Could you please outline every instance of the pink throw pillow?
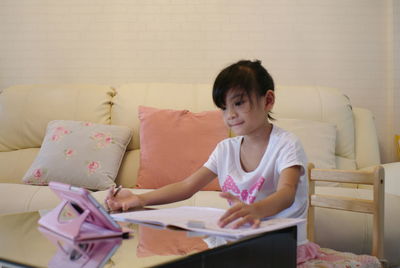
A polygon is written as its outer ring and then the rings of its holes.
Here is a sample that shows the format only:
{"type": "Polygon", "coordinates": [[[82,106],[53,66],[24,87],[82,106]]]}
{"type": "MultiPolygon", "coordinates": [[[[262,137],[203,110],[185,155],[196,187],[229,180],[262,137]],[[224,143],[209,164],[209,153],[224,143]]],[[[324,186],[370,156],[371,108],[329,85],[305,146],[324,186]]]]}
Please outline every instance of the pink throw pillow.
{"type": "MultiPolygon", "coordinates": [[[[221,112],[217,110],[198,113],[193,113],[186,110],[179,110],[161,109],[139,106],[140,132],[140,165],[137,183],[138,188],[149,189],[155,189],[184,179],[203,166],[219,141],[228,138],[229,131],[224,123],[221,112]]],[[[220,190],[218,180],[214,179],[210,184],[203,188],[203,190],[220,190]]]]}

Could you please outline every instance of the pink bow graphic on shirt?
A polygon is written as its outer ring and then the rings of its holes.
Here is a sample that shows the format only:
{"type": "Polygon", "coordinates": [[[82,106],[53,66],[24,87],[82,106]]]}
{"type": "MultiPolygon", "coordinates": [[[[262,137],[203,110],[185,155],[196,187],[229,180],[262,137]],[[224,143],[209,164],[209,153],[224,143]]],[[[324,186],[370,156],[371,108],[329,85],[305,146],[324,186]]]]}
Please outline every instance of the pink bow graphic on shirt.
{"type": "Polygon", "coordinates": [[[238,197],[244,202],[248,204],[250,204],[254,202],[256,198],[256,196],[258,192],[261,188],[265,181],[265,178],[261,177],[257,180],[255,184],[253,185],[248,189],[243,189],[241,192],[240,190],[234,181],[232,177],[228,175],[222,187],[222,191],[225,192],[229,192],[238,197]]]}

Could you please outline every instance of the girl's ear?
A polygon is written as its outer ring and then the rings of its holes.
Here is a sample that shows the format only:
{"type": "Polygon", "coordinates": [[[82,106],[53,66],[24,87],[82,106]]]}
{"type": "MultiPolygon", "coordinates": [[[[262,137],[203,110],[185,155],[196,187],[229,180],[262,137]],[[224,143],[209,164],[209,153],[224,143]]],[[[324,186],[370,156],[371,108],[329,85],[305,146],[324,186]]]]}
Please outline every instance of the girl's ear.
{"type": "Polygon", "coordinates": [[[265,95],[265,101],[266,99],[265,105],[265,109],[268,111],[272,110],[273,107],[275,102],[275,94],[273,90],[268,90],[265,95]]]}

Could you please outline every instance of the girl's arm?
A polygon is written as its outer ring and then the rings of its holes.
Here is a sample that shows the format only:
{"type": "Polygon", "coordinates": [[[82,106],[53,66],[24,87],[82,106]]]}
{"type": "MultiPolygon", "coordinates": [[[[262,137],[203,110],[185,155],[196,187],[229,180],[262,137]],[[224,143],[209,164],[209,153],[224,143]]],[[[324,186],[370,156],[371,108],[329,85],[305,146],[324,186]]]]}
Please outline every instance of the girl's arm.
{"type": "Polygon", "coordinates": [[[122,189],[114,198],[114,188],[110,189],[105,201],[108,206],[111,210],[117,210],[121,209],[125,211],[131,208],[153,205],[157,205],[170,203],[180,201],[190,197],[205,186],[214,179],[217,175],[205,167],[201,167],[200,169],[185,179],[179,182],[171,184],[165,186],[150,192],[139,195],[133,194],[129,189],[122,189]]]}
{"type": "Polygon", "coordinates": [[[291,206],[294,202],[297,188],[301,172],[301,166],[293,166],[282,170],[277,187],[277,191],[264,199],[252,204],[246,204],[242,202],[236,197],[228,193],[221,193],[221,197],[228,199],[228,201],[235,203],[221,218],[219,222],[219,226],[223,227],[239,218],[242,218],[236,222],[233,228],[237,228],[247,223],[252,224],[252,227],[257,228],[260,224],[260,220],[263,218],[274,215],[291,206]]]}

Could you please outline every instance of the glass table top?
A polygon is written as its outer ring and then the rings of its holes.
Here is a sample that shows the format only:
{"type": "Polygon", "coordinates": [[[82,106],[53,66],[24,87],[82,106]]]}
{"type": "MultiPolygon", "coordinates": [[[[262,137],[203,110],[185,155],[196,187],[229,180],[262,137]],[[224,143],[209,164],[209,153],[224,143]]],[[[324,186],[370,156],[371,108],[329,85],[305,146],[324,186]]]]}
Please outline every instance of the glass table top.
{"type": "Polygon", "coordinates": [[[26,213],[0,216],[0,259],[18,264],[37,267],[60,267],[62,262],[68,262],[71,268],[75,262],[76,267],[82,267],[82,262],[91,258],[107,267],[111,267],[118,263],[118,267],[132,267],[132,263],[137,267],[147,267],[156,265],[180,258],[209,248],[206,236],[195,236],[191,237],[190,233],[180,230],[160,229],[143,225],[120,223],[133,231],[129,239],[114,238],[101,239],[75,243],[43,228],[39,228],[38,221],[40,217],[38,212],[26,213]]]}
{"type": "Polygon", "coordinates": [[[295,267],[296,261],[296,246],[297,230],[295,226],[234,241],[229,241],[221,237],[200,235],[181,230],[162,229],[158,227],[128,223],[119,223],[133,231],[129,239],[122,239],[121,237],[74,242],[37,225],[40,215],[37,211],[18,214],[0,215],[0,267],[155,267],[225,267],[295,267]]]}

